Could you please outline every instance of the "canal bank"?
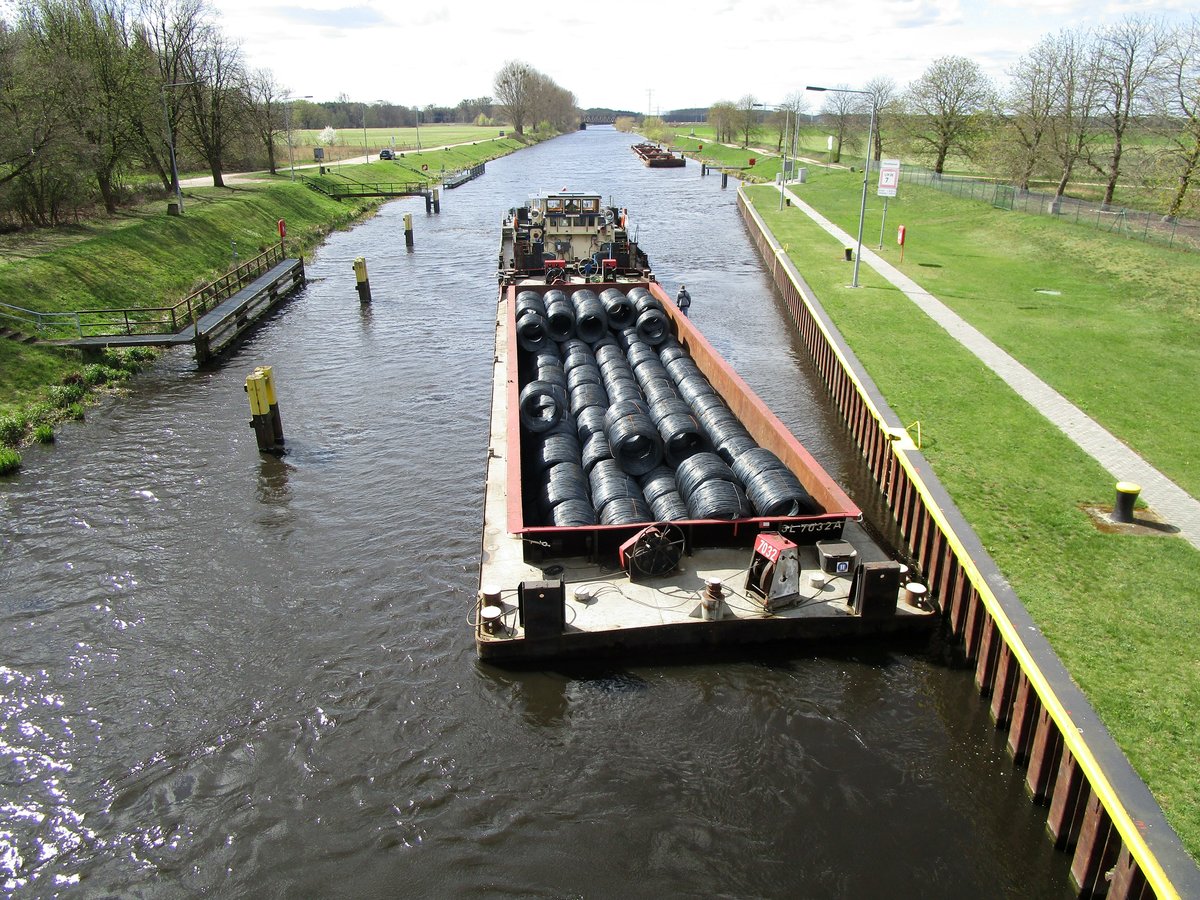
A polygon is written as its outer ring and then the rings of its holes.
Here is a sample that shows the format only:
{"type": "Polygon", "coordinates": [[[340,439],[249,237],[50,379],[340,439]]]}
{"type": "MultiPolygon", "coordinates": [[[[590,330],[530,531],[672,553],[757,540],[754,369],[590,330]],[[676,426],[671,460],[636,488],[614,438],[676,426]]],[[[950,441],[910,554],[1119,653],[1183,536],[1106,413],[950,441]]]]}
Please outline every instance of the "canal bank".
{"type": "Polygon", "coordinates": [[[961,643],[963,660],[974,668],[976,685],[989,706],[997,728],[1004,731],[1014,762],[1025,769],[1027,786],[1034,800],[1050,804],[1047,827],[1057,847],[1072,852],[1072,877],[1083,895],[1138,896],[1151,889],[1157,896],[1191,895],[1200,890],[1200,874],[1158,807],[980,541],[912,441],[904,422],[892,411],[766,223],[739,190],[742,212],[797,327],[877,484],[886,497],[904,541],[942,607],[951,636],[961,643]]]}
{"type": "Polygon", "coordinates": [[[15,588],[2,597],[4,758],[19,776],[0,785],[6,807],[17,811],[0,855],[6,889],[47,896],[78,883],[95,894],[149,891],[386,896],[400,879],[413,894],[589,894],[619,896],[1062,896],[1068,863],[1048,845],[1018,783],[1004,774],[1005,748],[961,699],[974,690],[971,677],[918,648],[712,656],[677,665],[565,666],[509,673],[478,664],[465,624],[476,586],[496,312],[496,229],[509,207],[546,186],[587,185],[630,206],[664,286],[689,285],[697,328],[856,500],[873,489],[779,303],[737,215],[734,195],[687,170],[646,171],[617,133],[591,128],[496,162],[423,225],[413,252],[405,252],[402,222],[420,203],[395,201],[353,230],[334,233],[306,265],[310,284],[219,365],[200,372],[185,354],[167,353],[126,399],[63,431],[56,449],[30,448],[22,477],[0,482],[0,577],[15,588]],[[246,415],[245,375],[272,364],[290,449],[282,459],[259,455],[246,415]],[[374,302],[364,309],[355,294],[352,262],[368,258],[374,302]]]}

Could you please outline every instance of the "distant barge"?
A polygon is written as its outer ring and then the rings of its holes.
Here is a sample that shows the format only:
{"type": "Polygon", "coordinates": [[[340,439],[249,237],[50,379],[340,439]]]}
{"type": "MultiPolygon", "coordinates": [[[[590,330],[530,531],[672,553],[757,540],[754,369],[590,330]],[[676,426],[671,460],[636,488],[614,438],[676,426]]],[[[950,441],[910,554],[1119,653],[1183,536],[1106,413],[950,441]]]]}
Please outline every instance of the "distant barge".
{"type": "Polygon", "coordinates": [[[641,158],[646,167],[659,168],[685,167],[686,159],[666,149],[651,143],[643,143],[632,145],[631,149],[641,158]]]}
{"type": "Polygon", "coordinates": [[[654,279],[648,259],[628,230],[626,210],[603,204],[598,195],[563,192],[538,196],[507,214],[502,230],[492,406],[480,579],[473,623],[480,658],[513,661],[797,639],[843,638],[930,628],[936,620],[920,584],[907,583],[905,566],[889,557],[862,529],[860,511],[678,309],[654,279]]]}

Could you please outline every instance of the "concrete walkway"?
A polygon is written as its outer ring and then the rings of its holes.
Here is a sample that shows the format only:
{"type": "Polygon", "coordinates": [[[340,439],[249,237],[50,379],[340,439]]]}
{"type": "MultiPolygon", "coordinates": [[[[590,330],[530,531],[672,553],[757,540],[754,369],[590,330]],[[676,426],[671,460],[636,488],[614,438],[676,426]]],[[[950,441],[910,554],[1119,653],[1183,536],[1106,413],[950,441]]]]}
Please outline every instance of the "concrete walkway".
{"type": "MultiPolygon", "coordinates": [[[[1142,498],[1196,548],[1200,550],[1200,503],[1073,404],[930,293],[875,253],[863,247],[861,260],[898,288],[915,304],[992,370],[1014,390],[1112,475],[1114,480],[1135,482],[1142,487],[1142,498]]],[[[786,194],[794,205],[845,246],[854,245],[856,240],[788,190],[786,194]]]]}

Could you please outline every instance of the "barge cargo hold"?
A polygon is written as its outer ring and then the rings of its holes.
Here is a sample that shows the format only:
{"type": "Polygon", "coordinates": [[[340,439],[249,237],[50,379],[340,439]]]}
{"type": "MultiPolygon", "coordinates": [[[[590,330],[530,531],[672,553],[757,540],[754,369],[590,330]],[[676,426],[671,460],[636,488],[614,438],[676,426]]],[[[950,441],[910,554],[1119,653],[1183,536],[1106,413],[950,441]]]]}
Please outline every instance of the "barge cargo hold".
{"type": "Polygon", "coordinates": [[[513,661],[806,639],[846,638],[929,629],[937,620],[920,584],[905,583],[906,567],[891,558],[864,530],[858,508],[677,308],[653,278],[648,261],[626,228],[626,214],[594,195],[561,193],[538,197],[510,212],[503,229],[480,579],[474,621],[478,655],[486,660],[513,661]]]}

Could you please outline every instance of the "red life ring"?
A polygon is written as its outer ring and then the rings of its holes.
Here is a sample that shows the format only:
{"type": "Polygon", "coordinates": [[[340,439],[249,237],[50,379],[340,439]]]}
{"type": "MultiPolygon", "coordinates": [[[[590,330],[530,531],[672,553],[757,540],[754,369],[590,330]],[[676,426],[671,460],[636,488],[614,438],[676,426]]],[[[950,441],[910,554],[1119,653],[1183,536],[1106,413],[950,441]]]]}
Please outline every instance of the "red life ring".
{"type": "Polygon", "coordinates": [[[421,168],[422,168],[422,171],[428,171],[428,166],[427,164],[423,164],[421,168]]]}

